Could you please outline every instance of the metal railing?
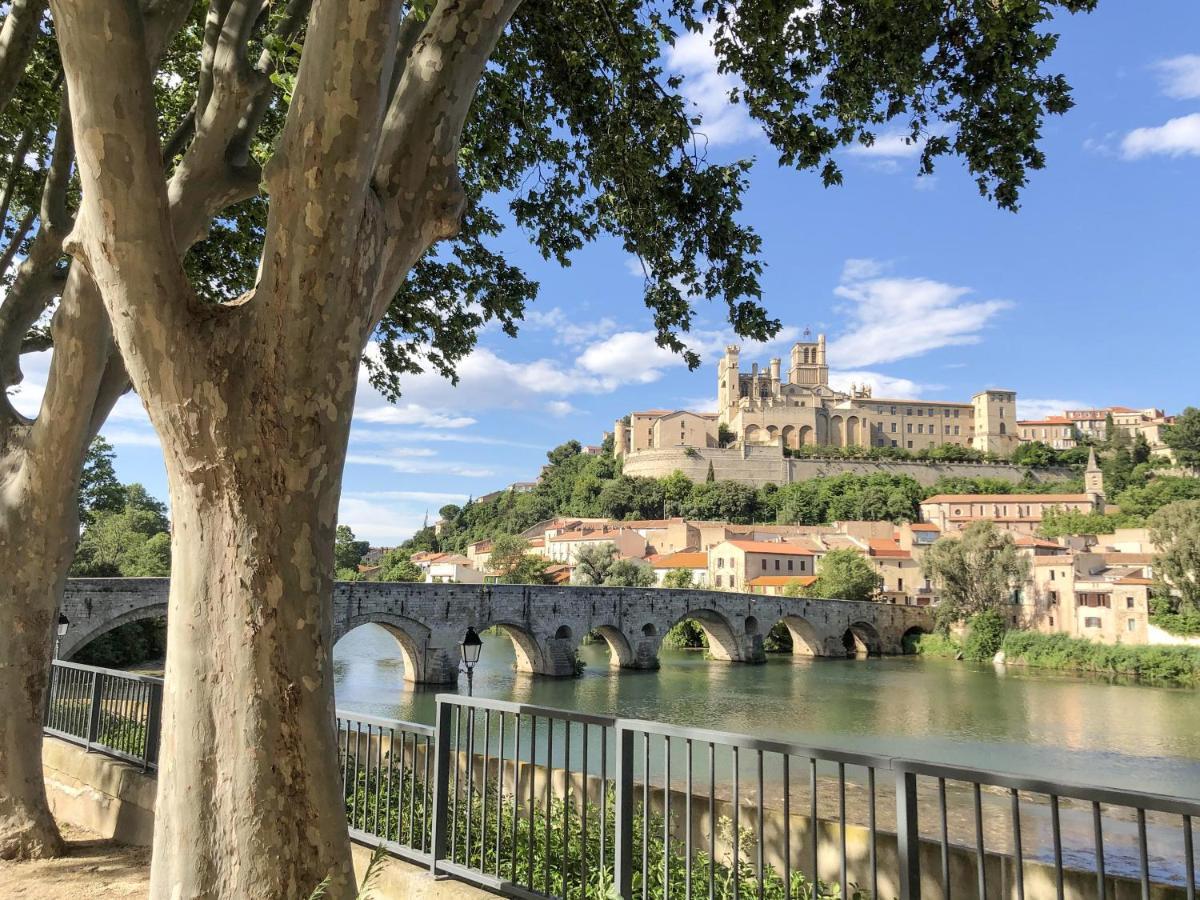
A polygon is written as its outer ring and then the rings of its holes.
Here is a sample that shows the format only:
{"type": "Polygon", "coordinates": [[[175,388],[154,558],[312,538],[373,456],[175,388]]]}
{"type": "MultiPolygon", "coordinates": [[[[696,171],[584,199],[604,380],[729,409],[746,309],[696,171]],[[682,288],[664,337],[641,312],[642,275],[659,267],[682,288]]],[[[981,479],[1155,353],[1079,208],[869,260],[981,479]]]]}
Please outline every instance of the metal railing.
{"type": "Polygon", "coordinates": [[[140,766],[145,770],[156,768],[160,734],[163,679],[55,660],[53,664],[45,714],[45,732],[84,747],[89,751],[97,750],[140,766]]]}
{"type": "MultiPolygon", "coordinates": [[[[453,695],[438,695],[435,727],[338,712],[338,740],[350,835],[422,866],[518,898],[548,898],[820,898],[1083,898],[1196,898],[1196,871],[1193,820],[1200,815],[1200,801],[1033,779],[974,769],[769,740],[750,736],[453,695]]],[[[47,732],[150,768],[154,765],[161,680],[56,662],[47,714],[47,732]]]]}

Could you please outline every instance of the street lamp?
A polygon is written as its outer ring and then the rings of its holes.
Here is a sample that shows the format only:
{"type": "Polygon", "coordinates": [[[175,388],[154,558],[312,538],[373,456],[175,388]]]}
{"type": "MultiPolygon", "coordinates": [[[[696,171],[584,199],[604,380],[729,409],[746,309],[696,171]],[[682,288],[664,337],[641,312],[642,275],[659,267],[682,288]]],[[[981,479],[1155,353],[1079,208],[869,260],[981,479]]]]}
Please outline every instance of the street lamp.
{"type": "Polygon", "coordinates": [[[473,696],[473,669],[479,660],[483,643],[473,627],[469,626],[460,645],[460,650],[462,665],[466,673],[468,682],[468,696],[473,696]]]}
{"type": "Polygon", "coordinates": [[[55,646],[54,651],[54,658],[58,660],[59,652],[59,648],[61,640],[66,634],[70,623],[68,618],[60,612],[58,617],[55,646]]]}

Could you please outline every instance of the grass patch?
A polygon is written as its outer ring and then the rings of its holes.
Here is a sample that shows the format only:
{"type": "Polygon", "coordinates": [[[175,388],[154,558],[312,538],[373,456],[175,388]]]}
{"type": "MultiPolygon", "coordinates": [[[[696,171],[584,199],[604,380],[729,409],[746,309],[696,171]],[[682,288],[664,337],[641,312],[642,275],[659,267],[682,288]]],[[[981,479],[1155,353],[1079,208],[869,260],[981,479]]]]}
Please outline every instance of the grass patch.
{"type": "Polygon", "coordinates": [[[927,634],[923,634],[907,638],[905,648],[907,652],[932,658],[955,659],[962,652],[962,648],[958,641],[948,635],[938,632],[927,634]]]}

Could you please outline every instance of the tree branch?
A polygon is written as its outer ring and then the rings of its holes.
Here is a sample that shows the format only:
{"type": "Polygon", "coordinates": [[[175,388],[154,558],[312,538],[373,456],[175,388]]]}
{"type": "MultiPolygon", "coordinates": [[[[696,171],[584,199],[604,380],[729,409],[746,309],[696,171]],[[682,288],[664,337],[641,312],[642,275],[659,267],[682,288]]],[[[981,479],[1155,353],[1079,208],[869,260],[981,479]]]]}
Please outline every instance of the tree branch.
{"type": "Polygon", "coordinates": [[[463,126],[487,62],[521,0],[441,0],[410,52],[389,107],[374,163],[373,180],[383,206],[385,224],[395,239],[386,242],[388,249],[376,307],[380,316],[412,264],[430,245],[457,233],[465,201],[458,171],[458,155],[463,126]]]}
{"type": "Polygon", "coordinates": [[[399,25],[400,3],[395,0],[316,0],[288,117],[276,151],[266,169],[266,183],[271,199],[259,292],[272,298],[275,316],[285,307],[292,316],[320,308],[338,297],[348,270],[364,264],[358,253],[362,222],[367,209],[373,158],[383,120],[399,25]]]}
{"type": "Polygon", "coordinates": [[[22,76],[39,34],[39,24],[47,6],[47,0],[12,0],[8,14],[0,31],[0,114],[7,107],[22,76]]]}
{"type": "Polygon", "coordinates": [[[154,95],[141,13],[130,0],[51,0],[70,94],[80,178],[83,189],[81,207],[65,249],[88,269],[109,312],[115,335],[132,374],[147,380],[159,372],[172,372],[171,362],[194,336],[190,327],[198,311],[181,264],[171,222],[155,116],[154,95]]]}

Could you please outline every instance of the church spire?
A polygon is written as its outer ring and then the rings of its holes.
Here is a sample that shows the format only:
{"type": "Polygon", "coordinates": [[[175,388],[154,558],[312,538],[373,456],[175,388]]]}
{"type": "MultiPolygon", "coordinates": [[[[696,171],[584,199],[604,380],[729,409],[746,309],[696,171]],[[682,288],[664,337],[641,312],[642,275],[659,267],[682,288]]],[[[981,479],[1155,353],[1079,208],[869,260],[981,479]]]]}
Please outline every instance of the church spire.
{"type": "Polygon", "coordinates": [[[1088,463],[1084,473],[1084,481],[1085,493],[1096,512],[1103,512],[1105,503],[1103,472],[1098,464],[1094,446],[1089,451],[1088,463]]]}

